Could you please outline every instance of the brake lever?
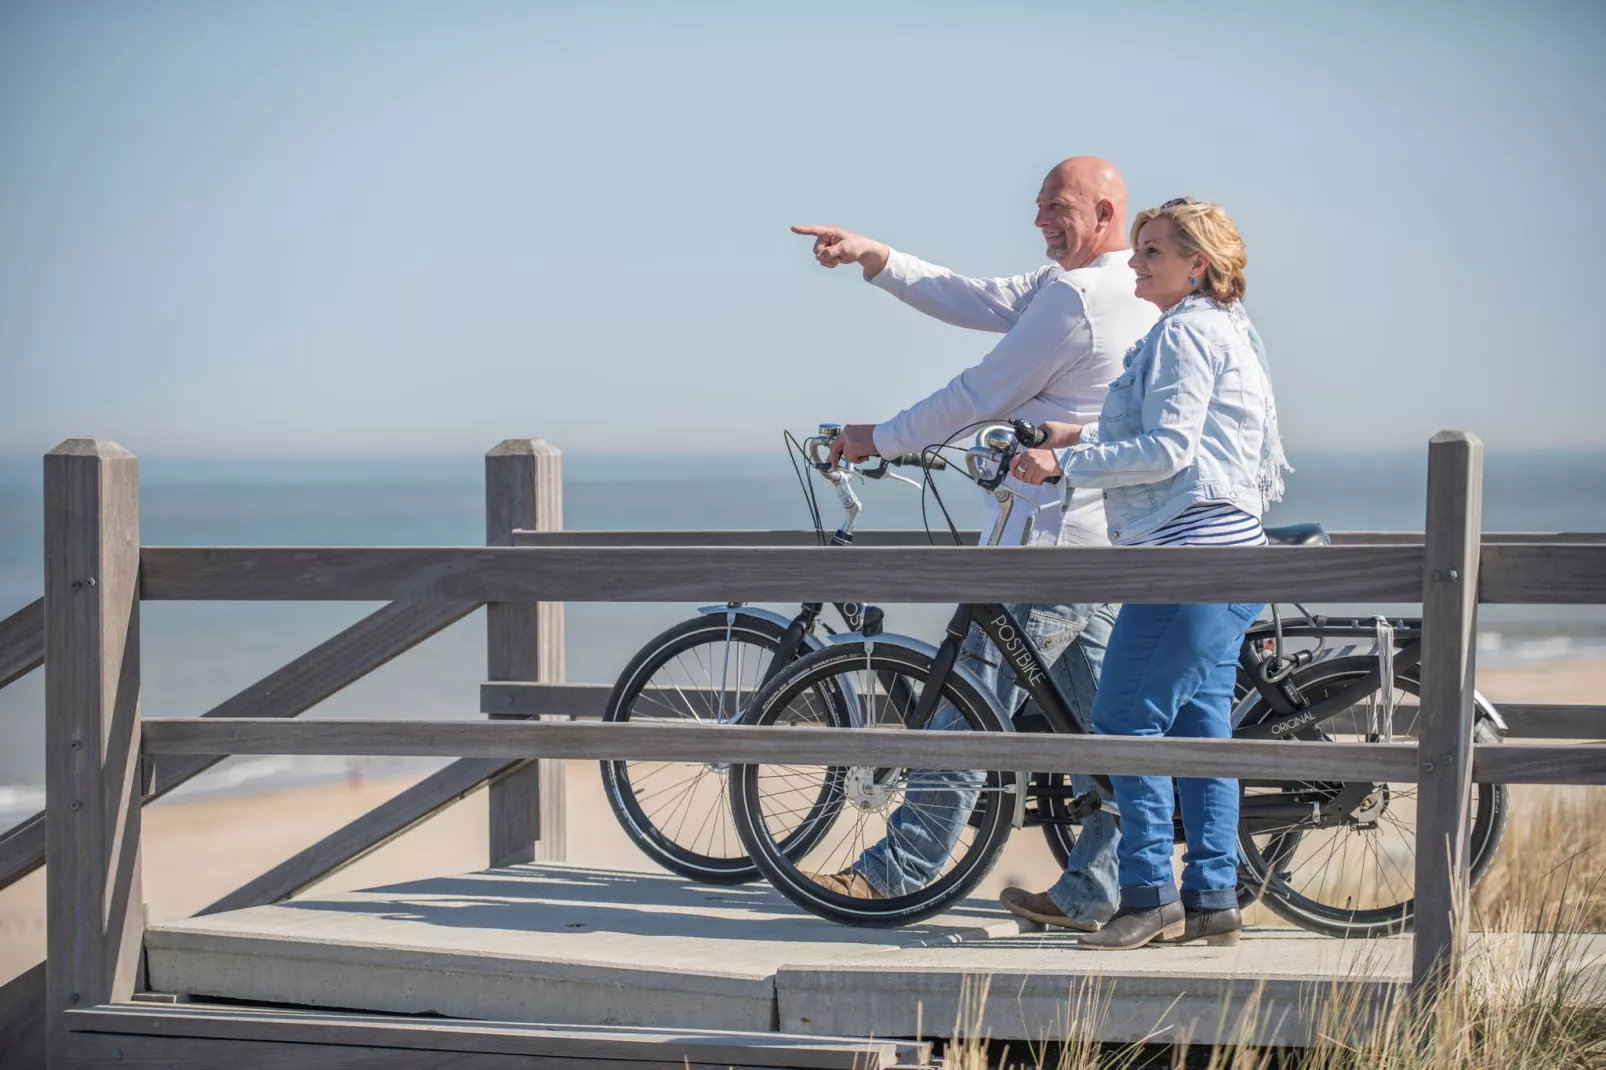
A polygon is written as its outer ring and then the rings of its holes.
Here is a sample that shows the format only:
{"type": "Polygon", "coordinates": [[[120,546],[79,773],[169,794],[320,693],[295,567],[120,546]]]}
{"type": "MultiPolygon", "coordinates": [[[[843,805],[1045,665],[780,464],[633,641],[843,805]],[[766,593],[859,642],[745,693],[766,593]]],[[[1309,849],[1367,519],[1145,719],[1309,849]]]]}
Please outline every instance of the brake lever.
{"type": "MultiPolygon", "coordinates": [[[[1047,431],[1026,420],[1013,419],[1008,422],[1015,434],[1018,443],[1026,449],[1040,448],[1047,438],[1047,431]]],[[[1063,475],[1047,477],[1043,482],[1050,485],[1057,485],[1062,481],[1063,475]]]]}

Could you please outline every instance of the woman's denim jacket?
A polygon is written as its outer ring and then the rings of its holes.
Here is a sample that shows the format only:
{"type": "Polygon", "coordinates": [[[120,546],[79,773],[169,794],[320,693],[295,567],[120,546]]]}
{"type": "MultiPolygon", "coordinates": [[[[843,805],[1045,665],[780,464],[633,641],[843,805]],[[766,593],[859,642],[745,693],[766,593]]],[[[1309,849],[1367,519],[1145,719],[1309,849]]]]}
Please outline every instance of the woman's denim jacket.
{"type": "Polygon", "coordinates": [[[1103,488],[1109,538],[1116,545],[1128,543],[1158,528],[1200,501],[1229,503],[1257,517],[1265,510],[1259,472],[1270,389],[1256,350],[1252,326],[1246,335],[1225,309],[1206,296],[1190,296],[1168,311],[1125,356],[1124,372],[1111,385],[1098,422],[1083,427],[1079,445],[1058,453],[1067,486],[1103,488]]]}

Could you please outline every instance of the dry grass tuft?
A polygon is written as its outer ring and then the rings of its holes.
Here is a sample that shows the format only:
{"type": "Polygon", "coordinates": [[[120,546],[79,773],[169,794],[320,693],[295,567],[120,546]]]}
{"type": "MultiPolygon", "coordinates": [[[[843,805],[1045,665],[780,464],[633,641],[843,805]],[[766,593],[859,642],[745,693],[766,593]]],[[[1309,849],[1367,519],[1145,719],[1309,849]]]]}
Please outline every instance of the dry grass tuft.
{"type": "Polygon", "coordinates": [[[1516,787],[1510,789],[1510,809],[1505,835],[1490,867],[1475,890],[1473,900],[1475,927],[1531,932],[1547,930],[1546,904],[1555,903],[1560,884],[1571,888],[1569,909],[1574,911],[1582,931],[1606,931],[1606,882],[1596,879],[1580,881],[1577,876],[1606,874],[1606,791],[1600,788],[1516,787]]]}

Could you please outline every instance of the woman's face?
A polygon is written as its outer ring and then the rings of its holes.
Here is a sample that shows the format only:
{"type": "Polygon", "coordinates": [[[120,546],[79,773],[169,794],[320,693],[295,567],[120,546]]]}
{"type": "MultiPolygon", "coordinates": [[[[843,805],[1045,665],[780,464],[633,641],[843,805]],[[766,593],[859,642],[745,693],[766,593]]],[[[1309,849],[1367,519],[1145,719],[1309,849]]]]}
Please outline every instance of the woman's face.
{"type": "Polygon", "coordinates": [[[1149,221],[1141,228],[1129,265],[1137,273],[1135,295],[1156,304],[1164,311],[1197,289],[1188,282],[1191,277],[1202,281],[1209,259],[1201,253],[1185,254],[1177,242],[1173,225],[1168,218],[1160,217],[1149,221]]]}

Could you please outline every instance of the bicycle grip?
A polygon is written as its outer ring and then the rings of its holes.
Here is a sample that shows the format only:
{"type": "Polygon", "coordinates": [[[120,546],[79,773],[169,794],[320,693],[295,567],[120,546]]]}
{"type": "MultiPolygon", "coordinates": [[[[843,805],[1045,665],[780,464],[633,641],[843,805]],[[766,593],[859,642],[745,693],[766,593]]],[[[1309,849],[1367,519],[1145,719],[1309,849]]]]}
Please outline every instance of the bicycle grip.
{"type": "Polygon", "coordinates": [[[923,467],[930,471],[938,471],[945,470],[948,466],[947,461],[935,452],[928,454],[906,454],[887,459],[888,463],[895,466],[923,467]]]}

